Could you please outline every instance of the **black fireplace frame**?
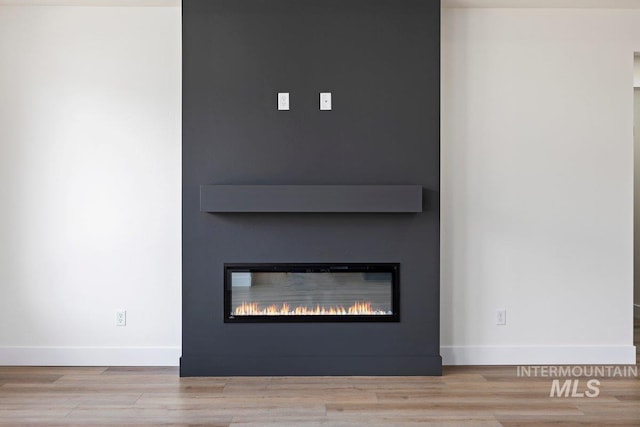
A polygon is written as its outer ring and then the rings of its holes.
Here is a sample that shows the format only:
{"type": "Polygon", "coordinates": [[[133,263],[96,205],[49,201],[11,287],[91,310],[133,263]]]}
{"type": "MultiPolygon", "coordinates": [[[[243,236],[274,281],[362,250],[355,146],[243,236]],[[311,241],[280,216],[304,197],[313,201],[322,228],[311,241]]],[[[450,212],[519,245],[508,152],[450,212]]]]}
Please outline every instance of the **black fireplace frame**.
{"type": "Polygon", "coordinates": [[[400,263],[394,263],[260,263],[224,263],[224,323],[282,323],[319,322],[323,323],[330,322],[400,322],[400,263]],[[392,277],[391,305],[393,314],[361,315],[257,315],[235,316],[231,314],[231,272],[248,272],[252,273],[267,272],[338,272],[391,273],[392,277]]]}

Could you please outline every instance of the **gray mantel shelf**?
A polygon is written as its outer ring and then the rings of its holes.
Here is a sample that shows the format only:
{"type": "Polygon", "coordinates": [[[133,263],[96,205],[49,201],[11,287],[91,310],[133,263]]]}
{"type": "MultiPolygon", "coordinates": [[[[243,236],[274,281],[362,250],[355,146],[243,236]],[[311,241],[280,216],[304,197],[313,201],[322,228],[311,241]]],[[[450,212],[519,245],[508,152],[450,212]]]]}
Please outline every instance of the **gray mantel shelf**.
{"type": "Polygon", "coordinates": [[[239,213],[244,212],[287,213],[415,213],[422,212],[422,186],[418,185],[201,185],[200,190],[200,211],[214,213],[239,213]]]}

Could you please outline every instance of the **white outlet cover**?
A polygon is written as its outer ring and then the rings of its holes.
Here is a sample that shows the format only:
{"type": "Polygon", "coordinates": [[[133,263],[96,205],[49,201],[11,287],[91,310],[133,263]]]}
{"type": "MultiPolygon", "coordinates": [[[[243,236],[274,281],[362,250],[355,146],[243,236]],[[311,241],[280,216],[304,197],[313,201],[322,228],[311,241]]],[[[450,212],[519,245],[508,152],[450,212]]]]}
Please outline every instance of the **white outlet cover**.
{"type": "Polygon", "coordinates": [[[496,312],[496,325],[505,326],[506,326],[506,309],[498,309],[496,312]]]}
{"type": "Polygon", "coordinates": [[[320,93],[320,110],[325,111],[333,110],[332,109],[332,93],[328,92],[324,92],[326,93],[320,93]]]}
{"type": "Polygon", "coordinates": [[[116,326],[126,326],[126,310],[117,310],[116,313],[115,318],[116,326]]]}
{"type": "Polygon", "coordinates": [[[286,111],[290,110],[289,93],[287,92],[281,92],[283,93],[278,93],[278,110],[282,111],[286,111]]]}

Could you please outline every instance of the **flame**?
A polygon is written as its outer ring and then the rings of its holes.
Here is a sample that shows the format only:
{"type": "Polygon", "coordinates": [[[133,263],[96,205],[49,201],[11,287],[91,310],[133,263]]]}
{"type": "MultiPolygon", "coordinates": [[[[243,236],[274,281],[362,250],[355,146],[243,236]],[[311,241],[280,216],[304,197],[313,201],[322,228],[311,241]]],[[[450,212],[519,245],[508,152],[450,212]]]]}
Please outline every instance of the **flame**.
{"type": "Polygon", "coordinates": [[[281,306],[273,305],[262,307],[257,303],[252,303],[242,302],[234,311],[234,315],[240,316],[255,315],[386,315],[392,313],[381,310],[374,309],[371,302],[360,302],[356,301],[354,304],[346,308],[342,306],[325,307],[318,305],[314,307],[299,306],[292,309],[289,304],[283,303],[281,306]]]}

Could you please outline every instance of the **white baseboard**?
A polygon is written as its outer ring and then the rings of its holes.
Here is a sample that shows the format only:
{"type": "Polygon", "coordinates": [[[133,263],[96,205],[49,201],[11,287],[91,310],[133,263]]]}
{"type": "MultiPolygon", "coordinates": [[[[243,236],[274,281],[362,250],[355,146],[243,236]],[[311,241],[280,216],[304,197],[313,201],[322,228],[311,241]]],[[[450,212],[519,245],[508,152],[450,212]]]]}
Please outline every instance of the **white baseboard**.
{"type": "Polygon", "coordinates": [[[441,353],[444,365],[547,365],[596,364],[600,365],[629,364],[636,365],[636,346],[630,346],[441,346],[441,353]]]}
{"type": "Polygon", "coordinates": [[[181,353],[181,347],[0,347],[0,366],[178,366],[181,353]]]}
{"type": "MultiPolygon", "coordinates": [[[[441,346],[441,353],[444,365],[550,365],[573,364],[636,364],[636,347],[632,346],[441,346]]],[[[181,353],[181,347],[0,347],[0,366],[178,366],[181,353]]]]}

